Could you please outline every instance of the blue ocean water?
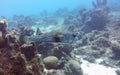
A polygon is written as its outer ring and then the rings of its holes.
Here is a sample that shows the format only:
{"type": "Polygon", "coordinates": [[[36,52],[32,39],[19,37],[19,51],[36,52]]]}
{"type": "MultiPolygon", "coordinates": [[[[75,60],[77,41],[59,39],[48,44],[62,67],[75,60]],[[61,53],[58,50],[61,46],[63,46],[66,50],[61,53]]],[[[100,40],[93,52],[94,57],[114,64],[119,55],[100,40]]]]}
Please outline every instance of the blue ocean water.
{"type": "Polygon", "coordinates": [[[17,15],[25,15],[38,14],[43,11],[52,12],[54,12],[60,8],[66,8],[70,10],[72,10],[78,7],[92,8],[92,6],[91,1],[93,0],[0,0],[0,16],[10,17],[11,16],[16,14],[17,15]]]}
{"type": "MultiPolygon", "coordinates": [[[[82,69],[84,74],[83,75],[119,75],[120,74],[120,68],[119,67],[120,66],[120,35],[119,35],[119,31],[120,31],[120,0],[0,0],[0,19],[3,19],[6,18],[6,21],[5,20],[0,20],[1,28],[0,28],[0,40],[1,40],[2,37],[2,42],[0,41],[0,43],[5,42],[6,43],[7,42],[7,44],[4,45],[8,45],[4,47],[7,47],[5,50],[8,48],[9,51],[11,49],[12,50],[7,53],[7,51],[5,51],[5,54],[8,54],[8,55],[4,55],[4,50],[2,50],[3,49],[2,44],[0,44],[1,48],[0,49],[1,51],[0,51],[1,56],[4,59],[4,56],[5,56],[5,58],[6,60],[4,60],[0,62],[1,65],[1,62],[4,64],[4,62],[6,62],[9,63],[9,61],[11,66],[8,70],[10,70],[8,73],[11,73],[11,70],[12,72],[15,72],[15,75],[18,75],[17,73],[20,71],[22,74],[19,75],[23,75],[23,73],[26,73],[30,71],[26,71],[22,73],[22,71],[23,69],[19,70],[21,65],[21,64],[19,64],[17,65],[17,63],[19,63],[18,59],[20,57],[22,56],[18,54],[17,49],[19,49],[19,51],[22,51],[18,53],[21,53],[26,56],[24,58],[29,59],[30,58],[32,60],[26,61],[25,65],[27,63],[31,62],[29,65],[32,69],[34,69],[34,62],[32,63],[33,60],[35,58],[36,61],[36,52],[38,52],[40,59],[42,55],[42,58],[44,60],[44,59],[46,56],[49,57],[49,55],[52,55],[59,58],[58,63],[55,64],[55,67],[52,68],[57,68],[57,70],[59,70],[60,67],[60,70],[63,70],[65,73],[70,74],[71,73],[71,75],[82,75],[82,73],[79,73],[82,72],[82,69]],[[35,45],[35,48],[32,46],[29,47],[29,45],[28,45],[28,50],[25,48],[24,43],[25,41],[29,41],[34,43],[31,43],[31,45],[35,45]],[[16,56],[15,52],[17,52],[17,55],[19,55],[19,57],[14,60],[14,55],[11,54],[15,54],[15,56],[16,56]],[[70,10],[67,12],[63,10],[56,12],[58,10],[63,8],[67,8],[65,10],[70,10]],[[17,43],[17,45],[20,44],[20,46],[17,46],[18,48],[16,48],[16,45],[14,46],[14,43],[16,44],[17,43]],[[92,5],[92,1],[94,1],[95,2],[95,5],[94,6],[92,5]],[[19,38],[18,43],[16,42],[16,39],[15,38],[19,38]],[[18,72],[16,71],[16,65],[18,66],[18,72]],[[65,67],[66,69],[69,68],[69,71],[67,70],[67,73],[66,70],[64,70],[65,67]],[[10,56],[12,57],[12,59],[9,57],[7,58],[7,56],[9,55],[10,56]],[[103,3],[101,2],[100,3],[96,1],[103,1],[103,3]],[[80,10],[81,8],[88,8],[80,10]],[[34,48],[34,50],[33,49],[29,49],[31,47],[31,48],[34,48]],[[13,63],[15,62],[15,67],[14,67],[14,64],[13,63]],[[25,36],[25,41],[24,41],[24,36],[25,36]],[[21,47],[23,47],[23,50],[21,49],[21,47]],[[104,1],[108,1],[108,3],[107,2],[104,2],[104,1]],[[15,60],[17,60],[18,62],[16,63],[16,61],[15,60]],[[69,12],[69,11],[73,11],[73,12],[69,12]],[[59,14],[59,13],[63,13],[63,14],[59,14]],[[77,61],[77,65],[73,65],[76,64],[77,61]],[[97,7],[95,6],[97,4],[97,7]],[[52,16],[51,13],[53,13],[52,16]],[[7,34],[10,34],[10,35],[7,35],[7,34]],[[13,51],[15,49],[16,51],[13,51]],[[56,13],[54,13],[55,11],[56,13]],[[48,13],[47,15],[46,13],[48,13]],[[51,14],[49,15],[49,13],[51,14]],[[14,17],[13,15],[15,15],[14,17]],[[6,34],[6,32],[8,33],[6,34]],[[5,34],[4,36],[3,34],[5,34]],[[16,36],[14,37],[14,35],[16,36]],[[69,44],[68,46],[67,44],[69,44]],[[26,49],[24,50],[24,48],[26,49]],[[10,54],[8,54],[10,52],[10,54]],[[70,58],[69,60],[68,58],[70,58]],[[13,61],[12,63],[11,61],[13,61]],[[71,66],[73,66],[72,68],[71,66]],[[70,71],[70,73],[68,73],[70,71]],[[77,71],[79,71],[78,73],[77,71]],[[7,26],[7,29],[6,26],[7,26]],[[27,54],[26,51],[27,51],[27,54]],[[3,53],[3,56],[2,53],[3,53]],[[118,71],[118,74],[117,74],[118,71]],[[6,22],[7,21],[7,23],[6,22]],[[10,58],[10,60],[9,59],[10,58]],[[61,59],[62,58],[62,60],[61,59]],[[75,61],[75,63],[74,62],[75,61]],[[75,69],[75,71],[74,70],[75,69]]],[[[35,72],[41,72],[36,70],[41,70],[41,66],[40,65],[38,65],[38,67],[40,66],[40,69],[39,68],[35,69],[35,72]]],[[[3,65],[3,67],[0,66],[0,69],[3,69],[3,71],[5,71],[6,72],[6,70],[4,70],[4,66],[6,67],[7,65],[3,65]]],[[[45,72],[47,72],[47,67],[45,66],[45,72]]],[[[22,67],[21,68],[27,67],[26,66],[22,65],[22,67]]],[[[37,66],[35,62],[35,67],[37,66]]],[[[65,75],[65,74],[60,74],[60,75],[65,75]]],[[[26,44],[26,47],[27,47],[27,44],[26,44]]],[[[39,64],[39,62],[36,63],[39,64]]],[[[55,71],[54,73],[58,71],[55,71]]],[[[31,72],[31,73],[34,73],[34,72],[31,72]]],[[[45,65],[45,63],[43,65],[45,65]]],[[[60,73],[61,71],[59,71],[60,73]]],[[[21,60],[20,60],[21,63],[21,60]]],[[[23,64],[24,62],[22,63],[23,64]]],[[[29,68],[28,69],[29,70],[29,68]]],[[[52,73],[51,74],[52,75],[52,73]]]]}

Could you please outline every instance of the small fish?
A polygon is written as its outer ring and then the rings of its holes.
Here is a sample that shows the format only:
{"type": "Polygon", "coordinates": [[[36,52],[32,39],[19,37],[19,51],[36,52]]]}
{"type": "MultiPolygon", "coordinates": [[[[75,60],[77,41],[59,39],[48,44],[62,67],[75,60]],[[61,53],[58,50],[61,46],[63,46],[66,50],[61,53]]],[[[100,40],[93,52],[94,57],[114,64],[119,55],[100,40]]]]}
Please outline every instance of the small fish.
{"type": "Polygon", "coordinates": [[[75,41],[76,39],[74,34],[70,33],[56,32],[48,32],[50,33],[46,33],[39,35],[27,37],[26,38],[27,41],[36,42],[58,42],[67,43],[71,43],[75,41]]]}

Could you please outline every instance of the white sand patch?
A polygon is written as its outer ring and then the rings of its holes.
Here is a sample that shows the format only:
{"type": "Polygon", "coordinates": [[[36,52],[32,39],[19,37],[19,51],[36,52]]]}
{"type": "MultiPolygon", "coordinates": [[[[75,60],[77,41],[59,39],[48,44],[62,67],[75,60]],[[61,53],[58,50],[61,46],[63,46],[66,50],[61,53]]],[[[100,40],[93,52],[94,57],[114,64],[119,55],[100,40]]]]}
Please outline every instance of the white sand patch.
{"type": "Polygon", "coordinates": [[[115,71],[116,71],[116,69],[109,67],[107,67],[103,65],[90,63],[84,60],[81,61],[84,63],[81,64],[82,70],[83,68],[84,75],[117,75],[115,71]]]}

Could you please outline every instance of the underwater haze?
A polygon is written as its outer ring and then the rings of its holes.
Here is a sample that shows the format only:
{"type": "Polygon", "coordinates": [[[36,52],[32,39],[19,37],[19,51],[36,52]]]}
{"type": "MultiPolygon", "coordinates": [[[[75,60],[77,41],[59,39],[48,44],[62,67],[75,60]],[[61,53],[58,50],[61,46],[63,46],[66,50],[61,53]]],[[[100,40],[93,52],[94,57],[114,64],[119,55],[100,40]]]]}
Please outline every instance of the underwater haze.
{"type": "Polygon", "coordinates": [[[120,0],[0,0],[0,75],[120,75],[120,0]]]}
{"type": "Polygon", "coordinates": [[[92,7],[91,2],[93,0],[9,0],[11,1],[5,0],[0,0],[0,5],[1,3],[0,8],[0,16],[7,16],[5,17],[11,16],[15,14],[18,15],[22,15],[20,14],[24,15],[37,14],[38,14],[43,11],[52,12],[54,12],[60,8],[66,8],[70,10],[72,10],[78,7],[83,7],[90,8],[92,7]]]}

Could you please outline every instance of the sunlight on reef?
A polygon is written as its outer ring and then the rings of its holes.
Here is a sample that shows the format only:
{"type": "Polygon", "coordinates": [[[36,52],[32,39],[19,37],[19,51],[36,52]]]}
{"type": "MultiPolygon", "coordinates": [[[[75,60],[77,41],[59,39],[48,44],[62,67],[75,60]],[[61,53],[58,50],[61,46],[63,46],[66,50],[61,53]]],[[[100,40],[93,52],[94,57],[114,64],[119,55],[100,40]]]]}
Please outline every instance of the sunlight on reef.
{"type": "Polygon", "coordinates": [[[83,70],[84,74],[85,75],[117,75],[115,71],[117,71],[113,68],[108,67],[98,64],[96,64],[90,63],[84,60],[83,61],[82,59],[83,63],[81,66],[83,70]]]}

